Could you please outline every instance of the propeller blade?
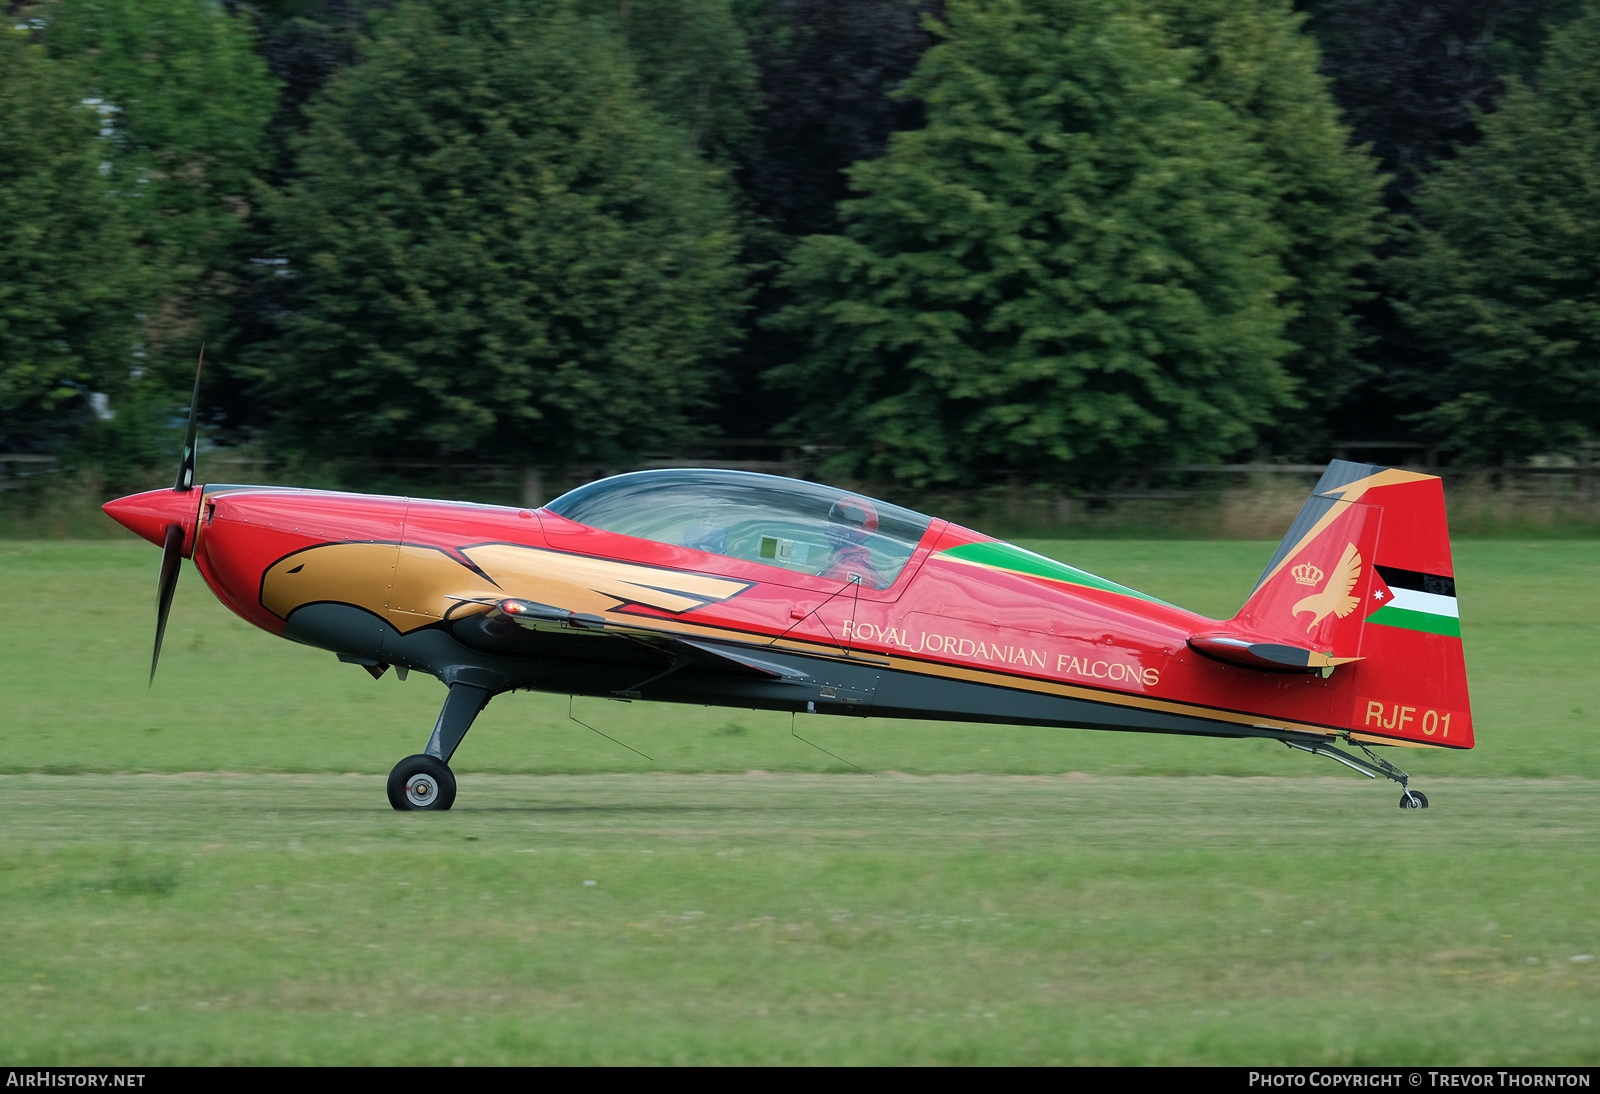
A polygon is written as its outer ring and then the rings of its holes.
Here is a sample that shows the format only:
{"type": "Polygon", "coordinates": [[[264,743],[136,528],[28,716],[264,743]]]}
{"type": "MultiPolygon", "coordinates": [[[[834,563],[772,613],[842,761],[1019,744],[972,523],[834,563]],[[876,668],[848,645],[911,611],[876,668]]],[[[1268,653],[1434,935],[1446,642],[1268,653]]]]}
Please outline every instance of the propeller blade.
{"type": "MultiPolygon", "coordinates": [[[[165,530],[157,596],[157,626],[151,662],[150,681],[152,686],[159,659],[170,609],[182,561],[181,549],[185,535],[183,525],[169,523],[165,530]]],[[[194,488],[198,425],[199,396],[205,346],[201,344],[186,435],[173,490],[178,493],[184,493],[194,488]]]]}
{"type": "Polygon", "coordinates": [[[187,491],[193,487],[195,478],[198,419],[198,400],[204,356],[204,345],[201,346],[192,397],[187,433],[174,487],[175,491],[187,491]]]}
{"type": "Polygon", "coordinates": [[[152,685],[161,650],[171,604],[181,566],[181,548],[184,537],[184,530],[180,525],[170,524],[166,528],[158,585],[157,608],[157,625],[149,680],[152,685]]]}

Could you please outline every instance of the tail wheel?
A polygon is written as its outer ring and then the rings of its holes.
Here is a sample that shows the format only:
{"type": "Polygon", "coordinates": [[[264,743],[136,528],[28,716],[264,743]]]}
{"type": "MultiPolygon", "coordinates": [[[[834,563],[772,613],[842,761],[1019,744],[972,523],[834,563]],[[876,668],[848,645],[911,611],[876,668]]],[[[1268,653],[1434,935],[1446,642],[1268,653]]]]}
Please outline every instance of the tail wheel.
{"type": "Polygon", "coordinates": [[[398,811],[441,811],[450,809],[456,797],[456,780],[450,768],[437,758],[426,755],[413,755],[399,762],[390,773],[387,786],[388,798],[393,808],[398,811]]]}
{"type": "Polygon", "coordinates": [[[1427,809],[1429,805],[1426,795],[1419,791],[1406,790],[1402,794],[1399,805],[1403,809],[1427,809]]]}

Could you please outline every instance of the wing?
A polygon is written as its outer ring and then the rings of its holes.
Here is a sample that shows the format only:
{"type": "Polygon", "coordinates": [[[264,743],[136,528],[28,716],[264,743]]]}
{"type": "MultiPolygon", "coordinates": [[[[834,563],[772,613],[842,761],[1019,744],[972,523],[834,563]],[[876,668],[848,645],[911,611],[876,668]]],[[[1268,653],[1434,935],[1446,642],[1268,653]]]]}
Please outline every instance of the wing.
{"type": "Polygon", "coordinates": [[[521,629],[549,635],[602,635],[621,638],[670,656],[672,661],[671,671],[692,667],[696,670],[798,683],[809,679],[809,675],[796,667],[750,654],[739,648],[710,640],[693,638],[633,623],[617,623],[599,616],[509,597],[494,602],[488,617],[509,619],[521,629]]]}

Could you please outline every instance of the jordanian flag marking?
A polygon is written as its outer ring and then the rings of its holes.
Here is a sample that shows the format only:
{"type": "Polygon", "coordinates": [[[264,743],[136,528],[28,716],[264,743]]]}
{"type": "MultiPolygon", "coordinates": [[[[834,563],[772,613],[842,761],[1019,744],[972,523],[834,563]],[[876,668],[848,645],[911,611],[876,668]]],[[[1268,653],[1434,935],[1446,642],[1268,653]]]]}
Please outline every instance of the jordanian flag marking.
{"type": "Polygon", "coordinates": [[[1459,617],[1453,577],[1377,565],[1377,579],[1369,596],[1369,602],[1375,609],[1366,618],[1367,622],[1428,633],[1459,637],[1459,617]]]}

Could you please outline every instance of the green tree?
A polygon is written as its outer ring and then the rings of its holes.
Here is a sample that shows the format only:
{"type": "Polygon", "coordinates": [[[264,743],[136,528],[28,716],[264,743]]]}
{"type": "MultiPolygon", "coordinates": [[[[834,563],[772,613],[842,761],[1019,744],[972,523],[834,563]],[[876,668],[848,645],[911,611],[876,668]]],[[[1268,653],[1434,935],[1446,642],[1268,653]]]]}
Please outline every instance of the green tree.
{"type": "Polygon", "coordinates": [[[1203,462],[1245,448],[1294,396],[1281,359],[1294,348],[1282,335],[1294,312],[1278,299],[1292,285],[1280,261],[1287,239],[1273,219],[1274,179],[1239,112],[1197,91],[1195,52],[1172,47],[1160,18],[1111,0],[970,0],[949,4],[943,42],[925,54],[906,91],[926,102],[927,126],[893,136],[887,156],[852,169],[853,185],[870,196],[842,205],[849,221],[843,236],[810,236],[798,246],[787,280],[801,300],[780,317],[789,327],[813,332],[810,356],[776,375],[806,402],[794,425],[811,434],[830,432],[850,446],[841,463],[851,470],[921,482],[972,479],[1002,471],[1072,483],[1108,477],[1126,462],[1203,462]]]}
{"type": "Polygon", "coordinates": [[[383,20],[362,64],[335,76],[300,145],[299,176],[270,206],[295,286],[282,337],[261,354],[256,369],[286,437],[298,445],[333,452],[485,452],[514,457],[622,454],[684,438],[712,380],[709,366],[736,338],[743,278],[725,183],[690,147],[686,135],[642,102],[625,50],[613,31],[565,6],[438,0],[432,5],[404,4],[383,20]]]}
{"type": "Polygon", "coordinates": [[[51,56],[76,72],[82,97],[99,111],[107,139],[102,158],[107,177],[139,239],[147,365],[167,363],[184,390],[198,343],[215,334],[225,301],[237,289],[233,271],[242,258],[236,251],[256,176],[271,159],[265,131],[276,107],[277,89],[255,47],[255,34],[247,17],[205,0],[52,0],[32,8],[51,56]]]}
{"type": "Polygon", "coordinates": [[[53,447],[70,438],[89,415],[83,398],[89,391],[107,392],[127,375],[136,334],[132,300],[135,294],[134,236],[101,168],[108,144],[98,133],[101,117],[80,103],[82,94],[73,74],[54,62],[22,32],[0,26],[0,448],[53,447]]]}
{"type": "Polygon", "coordinates": [[[1287,418],[1288,435],[1279,436],[1280,447],[1295,447],[1297,432],[1315,432],[1328,408],[1353,388],[1367,370],[1358,356],[1363,340],[1355,324],[1355,305],[1370,296],[1361,274],[1371,263],[1380,232],[1382,178],[1368,150],[1353,148],[1325,79],[1319,74],[1316,41],[1302,30],[1304,16],[1293,13],[1287,0],[1150,0],[1152,9],[1163,15],[1171,42],[1194,51],[1198,58],[1192,82],[1201,95],[1232,108],[1242,122],[1244,136],[1257,148],[1267,185],[1268,213],[1288,244],[1280,258],[1291,281],[1278,298],[1292,313],[1283,335],[1293,346],[1283,364],[1298,381],[1306,407],[1287,418]]]}
{"type": "Polygon", "coordinates": [[[580,12],[608,18],[623,36],[644,97],[660,112],[686,130],[691,144],[717,162],[728,163],[752,133],[752,114],[760,107],[756,68],[731,0],[582,0],[580,12]]]}
{"type": "Polygon", "coordinates": [[[1425,182],[1416,196],[1419,223],[1407,255],[1389,264],[1393,286],[1403,296],[1402,315],[1419,335],[1443,351],[1446,367],[1413,383],[1437,402],[1420,420],[1445,446],[1472,460],[1494,460],[1565,448],[1600,436],[1600,68],[1600,6],[1590,1],[1581,15],[1550,34],[1536,89],[1511,78],[1497,113],[1479,118],[1483,136],[1425,182]]]}

